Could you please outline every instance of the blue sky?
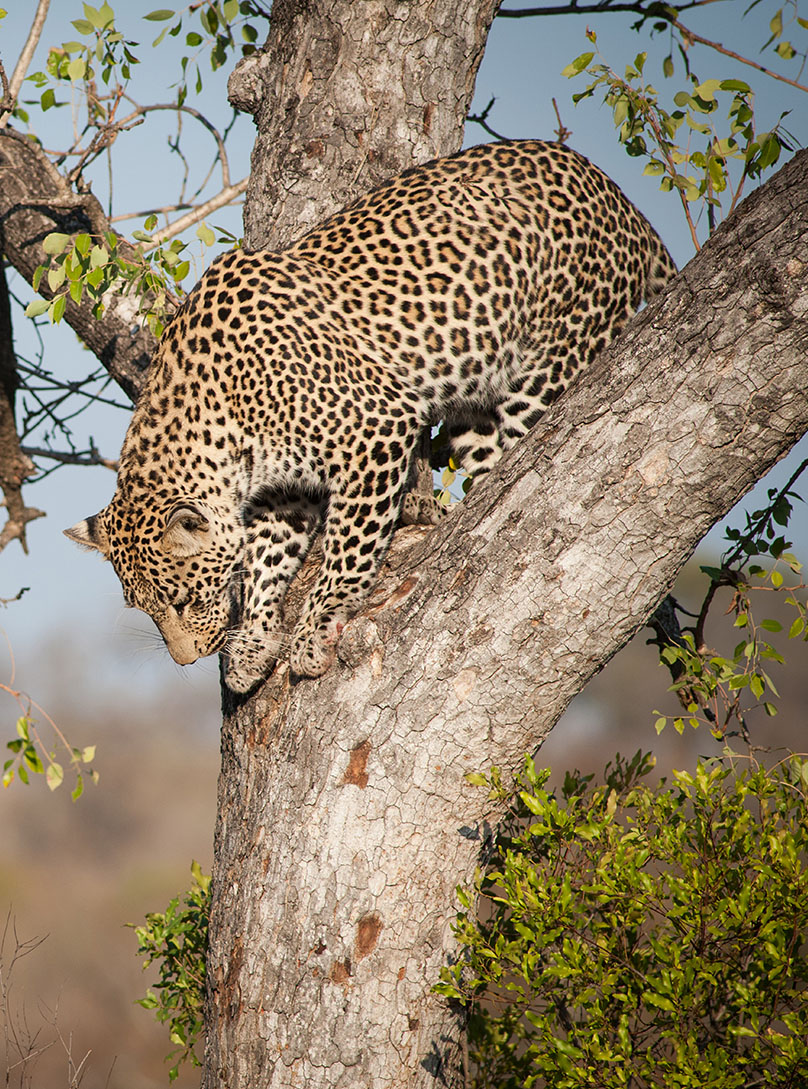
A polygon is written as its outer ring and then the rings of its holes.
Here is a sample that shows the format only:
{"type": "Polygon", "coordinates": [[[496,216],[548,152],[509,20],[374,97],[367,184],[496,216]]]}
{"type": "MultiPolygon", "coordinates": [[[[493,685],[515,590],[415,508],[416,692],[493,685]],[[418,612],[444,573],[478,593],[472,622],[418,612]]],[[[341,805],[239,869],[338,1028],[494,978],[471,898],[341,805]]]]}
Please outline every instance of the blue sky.
{"type": "MultiPolygon", "coordinates": [[[[53,640],[81,647],[89,684],[115,689],[136,679],[135,687],[182,684],[202,688],[217,705],[217,670],[214,659],[181,672],[162,649],[158,638],[137,633],[153,630],[149,621],[123,609],[118,583],[109,565],[79,551],[62,536],[61,529],[105,505],[112,493],[115,481],[108,470],[65,468],[27,491],[27,502],[47,510],[47,517],[29,526],[30,556],[23,556],[15,542],[0,554],[0,597],[12,597],[22,585],[31,588],[22,600],[0,612],[0,624],[5,630],[17,661],[16,685],[47,699],[47,677],[42,675],[43,648],[53,640]]],[[[680,265],[693,256],[687,230],[676,200],[659,192],[657,180],[642,176],[643,162],[628,157],[616,141],[610,113],[596,98],[574,107],[570,95],[583,88],[585,76],[569,82],[559,71],[578,54],[590,48],[585,38],[586,20],[579,17],[496,21],[478,78],[473,112],[497,98],[488,119],[495,129],[509,137],[553,137],[557,122],[551,100],[555,96],[565,125],[573,131],[569,142],[603,167],[656,225],[680,265]]],[[[134,131],[121,149],[114,191],[114,212],[141,209],[170,201],[180,171],[179,161],[165,156],[165,141],[174,128],[169,116],[134,131]]],[[[776,3],[763,2],[744,20],[739,19],[748,2],[731,0],[682,17],[693,30],[738,50],[758,58],[776,3]]],[[[757,105],[762,126],[771,125],[783,109],[794,108],[787,127],[805,143],[807,112],[798,92],[758,76],[736,62],[702,53],[693,61],[700,78],[733,76],[747,79],[760,89],[757,105]]],[[[619,70],[641,49],[650,51],[647,72],[658,87],[662,85],[661,59],[668,51],[667,34],[652,41],[630,30],[634,16],[611,15],[596,22],[600,52],[619,70]]],[[[74,433],[79,447],[91,436],[104,454],[116,457],[127,421],[124,412],[94,411],[78,419],[74,433]]],[[[45,330],[45,366],[82,373],[88,360],[68,326],[45,330]]],[[[0,55],[10,73],[33,13],[34,3],[16,4],[0,25],[0,55]]],[[[143,62],[137,74],[141,100],[161,97],[150,88],[164,85],[171,66],[166,54],[145,44],[137,51],[143,62]]],[[[54,0],[42,43],[55,44],[78,37],[69,20],[82,16],[81,4],[54,0]]],[[[131,1],[121,8],[119,24],[126,36],[149,44],[160,27],[139,18],[157,5],[131,1]]],[[[231,117],[224,91],[227,71],[207,76],[203,102],[191,101],[221,126],[231,117]]],[[[234,131],[231,168],[234,180],[247,173],[253,132],[251,120],[242,116],[234,131]]],[[[51,110],[44,138],[49,147],[63,145],[67,111],[51,110]]],[[[211,137],[186,125],[188,154],[207,157],[211,137]]],[[[31,329],[16,315],[18,349],[29,356],[36,351],[31,329]]],[[[238,209],[213,215],[210,221],[240,233],[238,209]]],[[[478,143],[488,139],[479,127],[469,126],[466,143],[478,143]]],[[[101,163],[93,186],[100,195],[106,190],[105,167],[101,163]]],[[[44,66],[45,48],[41,48],[30,71],[44,66]]],[[[14,286],[27,301],[32,293],[17,281],[14,286]]],[[[6,665],[0,653],[0,681],[8,677],[6,665]]],[[[685,85],[680,64],[675,81],[677,89],[685,85]]],[[[807,522],[798,522],[801,536],[807,522]]]]}

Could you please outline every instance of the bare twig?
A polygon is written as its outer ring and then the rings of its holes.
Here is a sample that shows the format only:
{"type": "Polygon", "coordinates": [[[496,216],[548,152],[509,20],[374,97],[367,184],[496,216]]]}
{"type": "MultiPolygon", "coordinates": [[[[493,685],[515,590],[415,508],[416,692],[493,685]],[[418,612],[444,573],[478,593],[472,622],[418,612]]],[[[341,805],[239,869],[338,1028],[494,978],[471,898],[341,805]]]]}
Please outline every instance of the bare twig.
{"type": "Polygon", "coordinates": [[[497,132],[488,124],[487,119],[488,115],[496,100],[493,96],[482,112],[475,115],[468,115],[467,121],[479,124],[484,131],[498,140],[505,140],[508,138],[497,132]]]}
{"type": "Polygon", "coordinates": [[[91,447],[88,453],[79,453],[51,450],[46,448],[23,446],[22,450],[27,456],[47,458],[61,463],[82,466],[103,466],[117,473],[119,464],[117,460],[103,457],[95,447],[91,447]]]}
{"type": "Polygon", "coordinates": [[[25,592],[30,591],[30,587],[21,587],[17,594],[10,598],[0,598],[0,605],[5,606],[21,599],[25,592]]]}
{"type": "Polygon", "coordinates": [[[724,47],[719,43],[700,36],[683,25],[676,18],[670,22],[689,42],[697,42],[753,68],[774,79],[794,87],[808,93],[808,87],[778,73],[742,55],[724,47]]]}
{"type": "Polygon", "coordinates": [[[555,98],[552,98],[552,102],[558,123],[556,134],[558,142],[563,143],[572,135],[572,131],[565,126],[561,119],[557,103],[555,98]]]}
{"type": "Polygon", "coordinates": [[[246,190],[249,179],[246,177],[237,183],[221,190],[219,194],[207,201],[152,235],[152,243],[146,247],[146,252],[162,242],[179,234],[192,225],[201,221],[208,215],[231,202],[246,190]]]}

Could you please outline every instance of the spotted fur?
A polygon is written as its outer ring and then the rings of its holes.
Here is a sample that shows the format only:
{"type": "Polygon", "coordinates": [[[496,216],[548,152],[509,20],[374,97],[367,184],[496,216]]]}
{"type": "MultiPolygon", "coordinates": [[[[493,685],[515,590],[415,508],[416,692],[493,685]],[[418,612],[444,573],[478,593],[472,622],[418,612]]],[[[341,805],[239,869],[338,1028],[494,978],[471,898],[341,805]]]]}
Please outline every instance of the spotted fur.
{"type": "Polygon", "coordinates": [[[572,379],[617,334],[631,313],[674,274],[674,265],[656,233],[610,179],[580,155],[562,145],[527,141],[481,146],[409,171],[332,217],[284,252],[231,252],[214,261],[166,329],[125,439],[114,499],[101,513],[66,532],[81,543],[98,548],[112,561],[129,603],[151,614],[176,661],[185,663],[224,649],[227,685],[243,693],[264,677],[284,650],[283,599],[319,524],[324,523],[322,567],[291,638],[291,668],[299,676],[319,676],[330,666],[341,627],[359,607],[373,584],[399,515],[415,446],[425,425],[449,419],[454,458],[474,473],[488,469],[536,420],[572,379]]]}

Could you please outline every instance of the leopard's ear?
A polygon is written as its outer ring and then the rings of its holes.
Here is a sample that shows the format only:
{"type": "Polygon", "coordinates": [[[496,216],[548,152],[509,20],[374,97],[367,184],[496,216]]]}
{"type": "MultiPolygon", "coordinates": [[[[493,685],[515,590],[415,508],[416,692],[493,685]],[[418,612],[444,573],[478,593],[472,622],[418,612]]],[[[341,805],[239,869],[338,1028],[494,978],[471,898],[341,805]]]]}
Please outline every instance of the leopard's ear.
{"type": "Polygon", "coordinates": [[[165,551],[178,557],[189,557],[203,552],[210,543],[210,522],[205,512],[191,505],[183,505],[176,508],[170,515],[162,539],[162,544],[165,551]]]}
{"type": "Polygon", "coordinates": [[[109,551],[109,542],[102,512],[88,518],[63,531],[66,536],[83,548],[97,550],[107,559],[109,551]]]}

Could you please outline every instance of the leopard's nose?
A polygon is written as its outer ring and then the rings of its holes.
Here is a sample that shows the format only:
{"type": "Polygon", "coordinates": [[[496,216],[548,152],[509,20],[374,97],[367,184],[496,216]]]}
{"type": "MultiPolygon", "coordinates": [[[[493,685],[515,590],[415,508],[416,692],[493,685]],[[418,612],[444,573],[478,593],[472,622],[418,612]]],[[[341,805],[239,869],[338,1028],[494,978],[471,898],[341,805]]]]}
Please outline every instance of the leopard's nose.
{"type": "Polygon", "coordinates": [[[194,637],[183,627],[176,609],[169,605],[158,623],[158,627],[168,650],[174,661],[181,665],[191,664],[200,658],[194,637]]]}

